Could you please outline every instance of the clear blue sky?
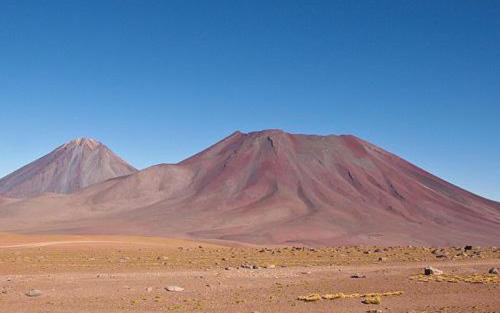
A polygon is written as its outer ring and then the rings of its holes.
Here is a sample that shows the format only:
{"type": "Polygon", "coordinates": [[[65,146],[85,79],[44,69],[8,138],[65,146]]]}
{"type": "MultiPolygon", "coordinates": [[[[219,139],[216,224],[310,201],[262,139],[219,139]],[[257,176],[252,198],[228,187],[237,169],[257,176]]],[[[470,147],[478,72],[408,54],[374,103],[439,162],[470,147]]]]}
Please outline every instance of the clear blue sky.
{"type": "Polygon", "coordinates": [[[291,132],[322,134],[351,133],[370,141],[458,185],[490,198],[500,200],[500,1],[286,1],[202,1],[90,1],[2,0],[0,6],[0,177],[31,161],[72,138],[83,136],[97,138],[138,168],[164,162],[177,162],[236,130],[248,131],[280,127],[291,132]]]}

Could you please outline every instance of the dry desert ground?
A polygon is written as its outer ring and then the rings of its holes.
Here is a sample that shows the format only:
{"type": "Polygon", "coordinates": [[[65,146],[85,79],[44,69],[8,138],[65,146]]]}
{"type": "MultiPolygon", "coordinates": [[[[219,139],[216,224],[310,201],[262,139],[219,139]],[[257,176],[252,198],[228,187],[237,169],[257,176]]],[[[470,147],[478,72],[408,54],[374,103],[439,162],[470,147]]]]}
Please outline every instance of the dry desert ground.
{"type": "Polygon", "coordinates": [[[424,247],[345,247],[317,248],[276,246],[268,247],[147,237],[103,236],[23,235],[1,234],[0,239],[0,313],[71,312],[224,312],[259,313],[291,312],[500,312],[500,282],[497,274],[489,274],[489,269],[500,266],[500,248],[473,247],[438,248],[424,247]],[[423,270],[428,265],[443,271],[442,275],[423,275],[423,270]]]}

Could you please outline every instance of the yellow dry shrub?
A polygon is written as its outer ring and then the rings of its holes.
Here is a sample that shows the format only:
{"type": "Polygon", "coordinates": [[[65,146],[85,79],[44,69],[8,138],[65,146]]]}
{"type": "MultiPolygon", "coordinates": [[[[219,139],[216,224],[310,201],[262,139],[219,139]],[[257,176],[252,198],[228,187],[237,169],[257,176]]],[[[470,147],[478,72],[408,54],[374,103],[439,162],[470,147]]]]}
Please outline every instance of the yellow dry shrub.
{"type": "Polygon", "coordinates": [[[369,297],[366,297],[362,302],[362,303],[367,304],[377,304],[377,305],[381,303],[381,297],[379,296],[373,296],[369,297]]]}
{"type": "Polygon", "coordinates": [[[306,296],[302,296],[298,297],[298,301],[299,300],[307,302],[311,302],[321,300],[321,298],[322,298],[320,294],[310,294],[306,296]]]}
{"type": "Polygon", "coordinates": [[[420,282],[445,282],[454,283],[463,282],[467,283],[488,284],[499,284],[500,281],[497,275],[485,274],[463,275],[459,275],[443,274],[438,276],[430,275],[428,276],[421,274],[415,275],[410,277],[411,280],[416,280],[420,282]]]}
{"type": "Polygon", "coordinates": [[[331,294],[326,294],[322,295],[318,294],[312,294],[305,296],[298,297],[298,300],[309,302],[316,301],[323,299],[328,300],[344,299],[353,298],[371,298],[369,299],[375,298],[375,299],[386,296],[394,296],[403,294],[403,291],[390,291],[392,292],[370,293],[363,294],[357,293],[347,294],[342,292],[331,294]]]}

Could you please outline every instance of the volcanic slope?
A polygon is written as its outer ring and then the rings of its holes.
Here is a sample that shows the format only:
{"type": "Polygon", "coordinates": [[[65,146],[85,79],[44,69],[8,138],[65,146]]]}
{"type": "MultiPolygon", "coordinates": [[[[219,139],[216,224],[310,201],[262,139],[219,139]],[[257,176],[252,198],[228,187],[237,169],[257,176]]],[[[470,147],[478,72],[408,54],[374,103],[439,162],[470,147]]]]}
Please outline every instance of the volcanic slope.
{"type": "Polygon", "coordinates": [[[121,159],[102,143],[92,139],[80,138],[65,144],[39,159],[0,179],[0,194],[5,196],[19,198],[38,196],[43,193],[70,193],[93,184],[112,178],[133,173],[136,169],[121,159]]]}
{"type": "Polygon", "coordinates": [[[351,244],[375,244],[379,245],[416,244],[446,245],[455,244],[500,244],[500,204],[480,197],[457,187],[355,136],[322,136],[289,134],[279,130],[268,130],[258,132],[246,133],[237,132],[205,150],[175,165],[157,165],[131,175],[110,180],[93,186],[66,197],[43,197],[36,199],[36,206],[32,201],[17,202],[2,208],[4,218],[0,220],[0,229],[33,232],[110,233],[140,234],[229,240],[265,244],[291,244],[300,243],[318,245],[351,244]],[[37,220],[30,220],[30,216],[38,216],[37,220]]]}

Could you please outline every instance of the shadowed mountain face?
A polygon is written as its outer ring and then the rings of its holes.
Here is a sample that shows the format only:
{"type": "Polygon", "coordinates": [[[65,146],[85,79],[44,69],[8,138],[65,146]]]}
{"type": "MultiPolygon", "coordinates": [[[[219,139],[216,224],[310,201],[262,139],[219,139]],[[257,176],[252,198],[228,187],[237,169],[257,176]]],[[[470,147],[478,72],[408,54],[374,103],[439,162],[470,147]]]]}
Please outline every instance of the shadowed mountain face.
{"type": "Polygon", "coordinates": [[[157,165],[136,173],[97,184],[66,197],[48,196],[29,201],[16,202],[1,208],[0,229],[30,232],[119,233],[176,236],[198,238],[231,240],[265,244],[289,244],[300,243],[320,245],[349,244],[376,244],[385,245],[408,244],[500,244],[500,204],[477,196],[446,182],[375,146],[353,136],[323,136],[293,135],[277,130],[248,133],[237,132],[198,154],[176,165],[157,165]]]}
{"type": "Polygon", "coordinates": [[[91,139],[83,138],[74,140],[59,147],[45,156],[0,179],[0,194],[19,198],[36,196],[46,192],[61,193],[70,193],[87,186],[120,176],[135,172],[135,169],[117,156],[103,144],[91,139]]]}

